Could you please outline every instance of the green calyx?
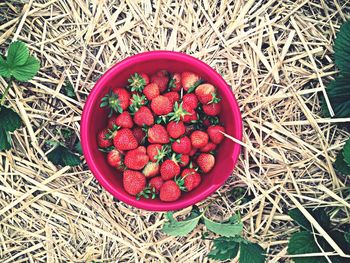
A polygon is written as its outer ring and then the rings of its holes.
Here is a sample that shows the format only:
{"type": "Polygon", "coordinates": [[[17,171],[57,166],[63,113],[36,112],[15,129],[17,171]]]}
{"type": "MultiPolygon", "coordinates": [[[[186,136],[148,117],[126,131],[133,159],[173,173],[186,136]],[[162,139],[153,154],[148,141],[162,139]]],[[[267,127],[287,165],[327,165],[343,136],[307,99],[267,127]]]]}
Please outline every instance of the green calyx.
{"type": "Polygon", "coordinates": [[[134,94],[133,94],[129,108],[132,114],[136,112],[143,106],[147,104],[147,99],[144,95],[134,94]]]}
{"type": "Polygon", "coordinates": [[[164,158],[168,156],[171,151],[170,146],[168,145],[163,145],[161,149],[159,151],[159,148],[155,157],[153,157],[157,160],[157,164],[158,163],[162,162],[164,158]]]}
{"type": "Polygon", "coordinates": [[[132,74],[128,80],[129,85],[127,85],[131,88],[131,92],[132,91],[142,92],[142,91],[146,84],[145,80],[142,77],[142,76],[137,73],[136,72],[133,76],[132,74]]]}
{"type": "Polygon", "coordinates": [[[114,138],[117,132],[120,128],[121,127],[114,124],[112,128],[113,129],[108,129],[108,133],[105,135],[105,139],[108,140],[110,140],[114,138]]]}
{"type": "Polygon", "coordinates": [[[171,78],[168,84],[168,88],[171,89],[172,89],[176,87],[175,82],[176,80],[173,78],[171,78]]]}
{"type": "Polygon", "coordinates": [[[100,107],[102,108],[106,107],[110,108],[110,112],[108,116],[109,117],[111,117],[113,113],[113,112],[118,113],[122,113],[123,111],[123,110],[120,105],[120,101],[118,95],[112,92],[114,91],[110,90],[108,94],[101,99],[100,107]]]}
{"type": "Polygon", "coordinates": [[[197,80],[188,90],[187,93],[192,93],[198,86],[204,82],[202,79],[197,80]]]}
{"type": "Polygon", "coordinates": [[[179,177],[175,177],[174,180],[175,182],[179,187],[181,191],[188,191],[184,184],[184,179],[186,179],[180,176],[179,177]]]}
{"type": "Polygon", "coordinates": [[[182,119],[183,119],[185,115],[189,115],[190,113],[183,109],[183,103],[182,101],[179,105],[178,102],[175,102],[174,106],[174,110],[167,115],[168,116],[170,117],[169,121],[174,121],[178,122],[182,119]]]}
{"type": "Polygon", "coordinates": [[[213,92],[211,93],[212,97],[211,102],[210,100],[208,104],[218,103],[222,100],[220,99],[222,98],[218,97],[217,93],[213,92]]]}
{"type": "Polygon", "coordinates": [[[143,197],[147,199],[152,198],[150,199],[155,199],[156,197],[156,190],[155,188],[150,186],[149,184],[147,187],[142,190],[144,191],[142,191],[136,195],[136,199],[138,200],[142,197],[143,197]]]}

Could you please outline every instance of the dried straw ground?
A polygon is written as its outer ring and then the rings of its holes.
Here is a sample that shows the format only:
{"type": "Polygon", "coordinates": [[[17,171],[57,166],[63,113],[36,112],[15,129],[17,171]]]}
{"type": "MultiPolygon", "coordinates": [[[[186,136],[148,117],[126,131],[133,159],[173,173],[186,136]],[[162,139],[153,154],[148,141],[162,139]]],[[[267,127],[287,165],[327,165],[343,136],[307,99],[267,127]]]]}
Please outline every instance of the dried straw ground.
{"type": "MultiPolygon", "coordinates": [[[[128,56],[147,50],[167,49],[185,52],[205,61],[223,75],[234,91],[241,107],[244,121],[244,147],[239,163],[232,176],[219,191],[198,205],[204,207],[211,202],[210,217],[219,220],[240,211],[245,225],[245,237],[267,248],[269,262],[291,262],[286,250],[289,236],[297,229],[286,214],[286,209],[297,207],[328,207],[332,214],[332,221],[337,224],[349,223],[350,198],[342,195],[347,180],[337,176],[331,166],[335,156],[349,134],[336,128],[335,123],[349,120],[333,120],[322,118],[320,113],[319,98],[330,79],[337,73],[332,61],[332,45],[336,32],[349,13],[350,3],[344,0],[287,1],[271,0],[200,1],[140,1],[30,0],[23,4],[7,1],[0,3],[0,42],[2,52],[12,40],[19,39],[27,42],[42,64],[40,72],[28,85],[17,85],[11,90],[9,104],[19,112],[24,123],[23,128],[13,134],[16,148],[0,155],[0,262],[90,262],[94,260],[126,262],[207,262],[206,254],[210,250],[211,242],[201,240],[201,226],[185,238],[175,238],[164,235],[160,230],[164,220],[164,214],[138,210],[117,201],[99,186],[86,165],[72,169],[68,167],[56,167],[47,161],[45,140],[60,139],[55,130],[65,127],[73,129],[78,137],[80,115],[87,95],[100,75],[113,64],[128,56]],[[246,185],[254,200],[241,206],[232,200],[229,193],[236,185],[246,185]],[[65,81],[73,83],[78,99],[71,99],[60,92],[65,81]]],[[[4,91],[5,80],[0,78],[0,90],[4,91]]],[[[316,221],[310,218],[315,228],[320,228],[316,221]]],[[[342,252],[329,240],[338,254],[342,252]]],[[[186,214],[189,209],[178,213],[186,214]]]]}

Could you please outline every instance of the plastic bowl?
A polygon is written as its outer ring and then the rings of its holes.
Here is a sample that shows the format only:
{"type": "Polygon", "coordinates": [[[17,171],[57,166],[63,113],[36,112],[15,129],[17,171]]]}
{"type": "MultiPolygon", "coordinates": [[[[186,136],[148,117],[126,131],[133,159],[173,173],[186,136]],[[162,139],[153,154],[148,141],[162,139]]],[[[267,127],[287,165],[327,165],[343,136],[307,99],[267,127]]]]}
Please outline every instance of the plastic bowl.
{"type": "Polygon", "coordinates": [[[222,143],[218,149],[216,157],[216,164],[214,168],[210,173],[203,175],[201,184],[191,192],[183,193],[179,200],[172,202],[163,202],[158,199],[154,200],[141,198],[139,201],[133,196],[129,195],[123,188],[122,181],[122,175],[117,173],[118,172],[107,164],[105,153],[99,152],[96,137],[98,132],[106,126],[107,121],[108,109],[100,109],[99,105],[102,98],[108,92],[110,88],[117,86],[127,86],[127,80],[132,73],[139,72],[143,72],[151,74],[161,69],[165,69],[171,72],[193,71],[210,83],[217,87],[218,91],[222,98],[222,112],[220,118],[224,125],[228,134],[240,140],[242,137],[242,123],[240,111],[236,100],[229,86],[219,74],[208,65],[197,59],[183,53],[166,51],[151,51],[132,56],[125,59],[108,70],[97,82],[89,95],[83,110],[81,125],[81,141],[84,154],[88,165],[94,175],[100,184],[117,199],[137,208],[154,211],[168,211],[181,209],[194,204],[204,199],[210,195],[223,185],[232,172],[237,161],[240,151],[241,146],[226,138],[222,143]]]}

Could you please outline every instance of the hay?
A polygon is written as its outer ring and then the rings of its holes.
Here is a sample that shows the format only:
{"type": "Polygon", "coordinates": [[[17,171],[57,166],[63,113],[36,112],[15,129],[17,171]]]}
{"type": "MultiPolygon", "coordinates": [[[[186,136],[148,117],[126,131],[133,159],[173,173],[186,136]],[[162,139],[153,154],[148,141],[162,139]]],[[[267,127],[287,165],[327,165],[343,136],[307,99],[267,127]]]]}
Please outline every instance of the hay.
{"type": "MultiPolygon", "coordinates": [[[[350,119],[328,119],[320,117],[319,94],[324,94],[324,88],[337,72],[332,62],[332,43],[341,23],[349,18],[350,2],[345,0],[265,1],[203,1],[199,4],[188,1],[107,1],[61,0],[39,1],[29,0],[23,4],[14,1],[0,2],[0,42],[2,52],[12,40],[19,39],[26,42],[42,63],[40,73],[28,84],[17,84],[10,92],[9,103],[21,116],[25,126],[14,133],[15,149],[0,154],[0,262],[116,261],[121,262],[206,262],[211,243],[202,240],[200,227],[185,238],[168,237],[159,231],[165,219],[163,213],[152,213],[135,209],[117,201],[99,186],[86,166],[74,168],[58,168],[47,161],[45,141],[60,138],[56,130],[62,127],[71,128],[79,136],[79,120],[86,97],[100,75],[113,64],[128,56],[147,50],[164,49],[186,52],[206,62],[218,71],[232,87],[241,107],[245,126],[242,156],[233,175],[220,190],[198,205],[203,208],[210,203],[212,207],[208,211],[212,219],[222,219],[240,211],[245,225],[244,236],[268,249],[269,262],[290,262],[286,249],[289,235],[298,230],[285,213],[286,209],[299,207],[319,232],[323,230],[303,207],[328,207],[336,224],[349,223],[349,196],[343,194],[348,179],[336,175],[332,166],[336,154],[349,135],[334,125],[350,119]],[[229,195],[232,188],[241,185],[246,185],[254,200],[246,204],[234,203],[229,195]],[[71,82],[78,94],[75,100],[61,93],[64,82],[71,82]]],[[[325,235],[337,255],[343,253],[329,236],[325,235]]],[[[0,78],[0,91],[4,90],[6,82],[0,78]]],[[[187,214],[188,208],[178,214],[187,214]]]]}

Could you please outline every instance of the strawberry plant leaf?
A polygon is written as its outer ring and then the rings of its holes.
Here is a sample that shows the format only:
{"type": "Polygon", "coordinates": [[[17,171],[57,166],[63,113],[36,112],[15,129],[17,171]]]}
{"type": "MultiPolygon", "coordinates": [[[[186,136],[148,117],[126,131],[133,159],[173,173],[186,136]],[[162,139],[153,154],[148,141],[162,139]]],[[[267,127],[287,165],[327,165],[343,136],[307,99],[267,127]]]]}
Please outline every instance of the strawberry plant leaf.
{"type": "Polygon", "coordinates": [[[166,216],[167,216],[168,221],[163,225],[163,232],[164,232],[169,235],[174,236],[184,236],[191,232],[197,225],[199,221],[202,216],[202,214],[200,214],[199,210],[195,208],[195,209],[192,210],[190,215],[186,219],[182,221],[178,221],[173,218],[173,214],[172,212],[168,212],[166,216]]]}
{"type": "Polygon", "coordinates": [[[204,218],[204,222],[208,230],[209,230],[217,234],[227,237],[239,236],[243,230],[243,224],[235,219],[237,218],[235,217],[231,217],[227,222],[221,223],[215,222],[205,217],[204,218]]]}
{"type": "Polygon", "coordinates": [[[350,163],[350,139],[348,139],[344,146],[342,151],[344,159],[349,165],[350,163]]]}
{"type": "Polygon", "coordinates": [[[78,139],[78,142],[76,144],[74,148],[76,152],[80,154],[81,155],[83,155],[82,146],[81,147],[81,143],[78,139]]]}
{"type": "Polygon", "coordinates": [[[298,208],[294,208],[288,212],[288,215],[300,226],[304,229],[310,231],[312,230],[311,225],[310,223],[298,208]]]}
{"type": "Polygon", "coordinates": [[[334,168],[340,173],[344,175],[350,175],[350,167],[349,163],[346,162],[344,158],[343,151],[342,149],[338,154],[334,163],[334,168]]]}
{"type": "Polygon", "coordinates": [[[4,106],[0,106],[0,118],[1,128],[2,128],[6,131],[10,132],[14,132],[17,129],[21,127],[21,120],[20,116],[16,112],[11,109],[4,106]]]}
{"type": "Polygon", "coordinates": [[[339,32],[337,33],[334,46],[334,52],[335,63],[340,70],[344,73],[350,73],[350,21],[346,21],[341,27],[339,32]]]}
{"type": "MultiPolygon", "coordinates": [[[[324,209],[320,208],[319,209],[311,210],[312,209],[307,209],[308,211],[321,226],[325,229],[329,229],[330,227],[330,218],[327,214],[324,209]]],[[[311,231],[312,231],[311,225],[307,219],[298,208],[296,208],[289,211],[288,214],[297,224],[306,230],[311,231]]]]}
{"type": "Polygon", "coordinates": [[[11,73],[8,66],[6,61],[5,61],[1,55],[0,56],[0,75],[6,78],[7,78],[11,76],[11,73]]]}
{"type": "Polygon", "coordinates": [[[25,63],[25,64],[11,68],[11,73],[14,77],[16,79],[19,81],[27,81],[33,78],[34,76],[38,71],[40,67],[39,59],[38,61],[34,56],[30,55],[25,63]]]}
{"type": "Polygon", "coordinates": [[[213,247],[209,253],[208,254],[208,258],[212,259],[217,260],[223,261],[235,258],[237,256],[239,248],[239,244],[235,241],[230,238],[224,237],[220,237],[218,238],[213,240],[213,247]]]}
{"type": "Polygon", "coordinates": [[[346,242],[350,244],[350,232],[348,233],[344,233],[344,239],[345,237],[346,242]]]}
{"type": "Polygon", "coordinates": [[[48,152],[47,157],[52,163],[56,165],[69,166],[76,166],[80,164],[80,160],[79,156],[70,151],[68,148],[57,142],[48,142],[52,145],[55,145],[53,150],[49,153],[48,152]]]}
{"type": "Polygon", "coordinates": [[[0,128],[0,151],[7,150],[9,150],[11,147],[11,142],[9,133],[1,127],[0,128]]]}
{"type": "Polygon", "coordinates": [[[29,56],[29,50],[27,46],[21,41],[16,41],[11,43],[8,49],[7,56],[7,63],[10,69],[16,68],[16,67],[24,65],[27,61],[29,56]]]}
{"type": "Polygon", "coordinates": [[[259,245],[255,243],[247,242],[249,243],[241,243],[240,246],[240,250],[239,263],[253,263],[251,262],[258,263],[264,263],[266,259],[266,251],[259,245]]]}
{"type": "Polygon", "coordinates": [[[76,98],[76,96],[73,85],[69,82],[66,82],[64,86],[63,85],[64,93],[65,95],[71,98],[76,98]]]}

